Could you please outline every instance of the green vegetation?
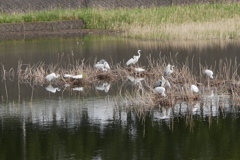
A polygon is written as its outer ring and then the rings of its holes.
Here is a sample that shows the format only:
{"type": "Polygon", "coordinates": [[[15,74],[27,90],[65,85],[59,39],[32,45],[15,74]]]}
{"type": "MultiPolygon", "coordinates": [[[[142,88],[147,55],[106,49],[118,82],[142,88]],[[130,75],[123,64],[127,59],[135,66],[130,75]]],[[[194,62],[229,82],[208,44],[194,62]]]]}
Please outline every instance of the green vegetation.
{"type": "Polygon", "coordinates": [[[3,13],[0,16],[0,23],[24,22],[47,21],[77,19],[82,18],[85,20],[86,24],[85,28],[92,29],[102,29],[121,30],[126,31],[124,36],[136,38],[151,39],[175,39],[182,40],[205,39],[222,38],[220,39],[231,38],[240,38],[240,3],[228,3],[226,4],[220,3],[214,4],[204,4],[182,5],[175,5],[158,7],[144,8],[126,8],[108,9],[96,8],[74,9],[59,9],[39,11],[24,13],[13,13],[9,14],[3,13]]]}

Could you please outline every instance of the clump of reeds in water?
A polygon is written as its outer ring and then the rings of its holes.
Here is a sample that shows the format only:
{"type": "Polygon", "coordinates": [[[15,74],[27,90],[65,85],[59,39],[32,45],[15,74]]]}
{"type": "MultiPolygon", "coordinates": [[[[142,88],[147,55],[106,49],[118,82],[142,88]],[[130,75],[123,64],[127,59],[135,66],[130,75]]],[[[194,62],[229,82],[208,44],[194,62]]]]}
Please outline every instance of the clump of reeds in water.
{"type": "MultiPolygon", "coordinates": [[[[63,86],[67,84],[68,86],[73,87],[85,86],[96,83],[99,81],[114,81],[119,78],[117,77],[121,74],[118,75],[121,69],[118,69],[118,66],[112,68],[111,70],[105,71],[100,70],[96,68],[94,68],[94,64],[87,63],[85,60],[78,60],[70,59],[69,57],[69,61],[66,66],[61,63],[61,59],[60,62],[56,64],[46,64],[43,62],[39,62],[35,64],[22,64],[21,60],[18,63],[17,73],[17,77],[20,83],[30,84],[33,86],[42,86],[50,83],[57,86],[63,86]],[[49,82],[46,78],[47,75],[51,74],[60,75],[50,81],[49,82]],[[82,78],[76,78],[64,76],[66,75],[78,75],[82,78]]],[[[72,57],[74,56],[73,54],[72,57]]]]}
{"type": "Polygon", "coordinates": [[[143,67],[138,64],[129,67],[120,64],[112,65],[110,70],[104,71],[98,69],[94,67],[96,60],[92,62],[84,60],[76,60],[70,58],[68,63],[64,66],[61,60],[56,64],[46,64],[43,62],[39,62],[35,64],[23,64],[19,60],[17,72],[15,72],[11,69],[8,74],[12,74],[16,73],[20,83],[25,83],[34,86],[40,85],[41,86],[51,83],[60,87],[64,87],[66,83],[71,87],[78,87],[82,86],[86,87],[90,85],[99,83],[99,81],[116,82],[120,80],[123,82],[122,87],[125,85],[130,85],[125,89],[128,90],[131,86],[132,90],[123,94],[122,88],[119,88],[121,99],[124,99],[125,106],[142,106],[146,109],[150,109],[155,106],[171,106],[180,101],[200,101],[204,94],[214,90],[215,94],[222,95],[232,95],[233,100],[240,101],[240,82],[238,72],[238,67],[237,60],[221,60],[213,65],[211,66],[204,66],[199,63],[197,72],[190,64],[187,57],[186,62],[181,64],[176,61],[177,53],[174,57],[170,56],[169,58],[161,56],[157,59],[152,59],[150,55],[148,58],[148,66],[143,67]],[[166,90],[165,92],[166,96],[163,96],[155,92],[153,87],[157,80],[161,80],[163,76],[170,84],[172,86],[163,86],[166,90]],[[175,66],[173,73],[170,75],[164,76],[163,72],[168,63],[175,66]],[[49,83],[45,78],[49,73],[55,73],[61,75],[49,83]],[[211,79],[202,73],[206,69],[211,69],[214,73],[214,78],[211,79]],[[65,74],[76,75],[82,74],[82,78],[78,80],[64,77],[65,74]],[[195,93],[189,88],[192,84],[196,85],[201,90],[197,93],[195,93]],[[139,68],[142,67],[147,71],[140,74],[134,71],[135,67],[139,68]]]}
{"type": "Polygon", "coordinates": [[[144,80],[144,85],[143,89],[135,89],[132,93],[125,96],[124,103],[125,106],[141,108],[140,106],[146,109],[151,109],[157,106],[167,106],[171,107],[175,105],[178,101],[185,101],[187,102],[202,101],[208,94],[211,98],[211,93],[217,95],[225,96],[231,95],[234,103],[238,104],[235,102],[240,100],[240,82],[239,78],[238,71],[239,66],[236,59],[232,61],[233,60],[221,60],[212,66],[204,66],[201,64],[199,64],[199,70],[193,72],[192,68],[188,63],[180,64],[164,57],[154,60],[149,57],[148,69],[149,73],[144,80]],[[170,63],[175,66],[174,72],[170,76],[165,77],[170,83],[172,87],[164,86],[166,90],[165,92],[166,96],[164,96],[154,91],[153,86],[156,81],[160,80],[163,75],[164,68],[170,63]],[[212,79],[202,73],[205,69],[209,69],[213,70],[214,74],[214,78],[212,79]],[[196,85],[199,89],[198,93],[193,92],[190,88],[192,84],[196,85]]]}

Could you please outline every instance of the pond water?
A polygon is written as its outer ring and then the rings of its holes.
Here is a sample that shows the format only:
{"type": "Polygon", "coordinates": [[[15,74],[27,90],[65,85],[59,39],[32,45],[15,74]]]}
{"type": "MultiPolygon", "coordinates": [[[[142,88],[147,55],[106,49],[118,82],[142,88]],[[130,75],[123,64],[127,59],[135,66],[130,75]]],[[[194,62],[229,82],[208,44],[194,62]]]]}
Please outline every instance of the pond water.
{"type": "MultiPolygon", "coordinates": [[[[207,94],[202,102],[191,103],[181,102],[170,108],[158,108],[141,113],[136,111],[127,109],[115,101],[118,94],[118,83],[111,84],[106,91],[94,86],[87,89],[54,91],[55,93],[49,91],[49,86],[38,86],[34,89],[25,84],[18,84],[17,80],[6,79],[1,81],[0,90],[1,97],[0,110],[0,159],[102,159],[210,159],[240,159],[240,130],[239,107],[231,105],[229,96],[207,94]],[[195,110],[189,111],[189,106],[194,106],[195,110]]],[[[212,67],[221,59],[229,59],[234,60],[239,58],[240,42],[235,40],[221,41],[217,40],[200,42],[199,41],[187,42],[144,41],[125,39],[113,36],[87,35],[83,37],[73,38],[41,39],[10,41],[0,41],[0,61],[5,70],[16,69],[19,59],[25,64],[32,64],[40,61],[47,64],[66,63],[71,60],[74,54],[74,60],[86,59],[89,65],[93,65],[95,61],[103,58],[112,64],[124,63],[141,49],[142,53],[139,64],[147,66],[149,54],[153,59],[165,56],[171,61],[178,61],[178,63],[186,63],[186,57],[196,71],[200,62],[212,67]],[[59,58],[64,54],[63,59],[59,58]]]]}

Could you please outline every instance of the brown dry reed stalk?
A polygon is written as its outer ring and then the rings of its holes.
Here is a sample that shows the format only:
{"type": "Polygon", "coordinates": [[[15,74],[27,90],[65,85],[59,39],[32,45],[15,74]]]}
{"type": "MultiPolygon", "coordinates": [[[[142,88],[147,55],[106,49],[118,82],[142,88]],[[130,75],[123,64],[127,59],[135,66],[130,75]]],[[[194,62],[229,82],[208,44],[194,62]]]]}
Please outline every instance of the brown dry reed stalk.
{"type": "Polygon", "coordinates": [[[145,80],[147,90],[140,96],[138,92],[135,94],[128,94],[125,97],[126,105],[133,106],[138,106],[140,105],[145,107],[149,105],[152,106],[159,104],[160,105],[166,105],[170,106],[178,100],[185,101],[193,101],[200,100],[202,94],[204,95],[214,89],[215,94],[223,95],[227,95],[231,94],[234,101],[240,100],[239,96],[240,90],[240,83],[239,79],[238,70],[239,66],[236,59],[234,61],[225,59],[218,62],[218,69],[216,64],[213,66],[203,66],[199,63],[200,69],[199,74],[193,74],[189,67],[191,67],[189,63],[182,64],[176,63],[174,64],[176,67],[173,74],[167,78],[172,86],[171,90],[166,88],[167,97],[163,97],[155,94],[155,98],[151,99],[148,97],[154,97],[154,92],[151,88],[153,87],[154,83],[162,77],[164,68],[169,62],[165,58],[160,58],[156,60],[152,60],[149,56],[149,66],[151,74],[149,74],[145,80]],[[210,80],[207,76],[201,73],[206,69],[212,69],[214,73],[214,79],[210,80]],[[193,93],[190,89],[190,84],[196,84],[199,88],[201,93],[193,93]],[[134,104],[134,98],[136,102],[134,104]]]}
{"type": "MultiPolygon", "coordinates": [[[[195,72],[192,64],[193,60],[191,60],[187,57],[184,63],[180,63],[176,61],[178,53],[172,56],[166,57],[159,54],[159,58],[153,59],[150,54],[148,57],[148,66],[143,68],[147,69],[147,74],[141,75],[144,80],[140,82],[141,87],[136,84],[131,85],[132,90],[123,94],[122,89],[126,90],[130,90],[123,85],[129,85],[129,81],[126,77],[130,75],[138,79],[139,75],[134,74],[134,67],[142,67],[138,64],[132,67],[128,67],[119,63],[115,65],[111,65],[111,70],[107,72],[104,72],[95,68],[93,64],[96,64],[96,58],[92,64],[90,60],[74,60],[73,52],[69,57],[68,64],[64,66],[61,64],[46,64],[43,62],[39,62],[35,64],[24,64],[20,61],[18,62],[17,75],[19,82],[29,84],[32,86],[43,85],[50,83],[45,80],[45,75],[52,73],[60,74],[61,77],[51,82],[53,84],[64,86],[65,81],[63,77],[64,74],[83,74],[83,80],[82,84],[86,86],[97,83],[100,81],[107,81],[112,83],[120,81],[123,82],[119,89],[120,97],[126,102],[124,106],[138,106],[140,105],[147,110],[151,110],[153,106],[161,105],[162,106],[166,105],[171,106],[179,100],[186,101],[193,101],[201,99],[201,94],[214,90],[216,94],[232,95],[233,99],[237,101],[240,99],[240,94],[239,89],[240,85],[238,71],[239,65],[236,58],[235,60],[222,59],[210,66],[199,63],[199,71],[195,72]],[[175,65],[174,71],[170,76],[164,77],[171,83],[171,89],[166,87],[166,97],[162,97],[153,91],[153,86],[157,80],[162,79],[163,71],[167,64],[175,65]],[[202,73],[206,69],[211,69],[214,73],[214,79],[211,80],[202,73]],[[197,85],[200,89],[200,93],[194,93],[190,91],[191,84],[197,85]]],[[[14,69],[10,69],[9,75],[14,73],[14,69]]],[[[7,74],[4,72],[4,78],[7,74]]]]}

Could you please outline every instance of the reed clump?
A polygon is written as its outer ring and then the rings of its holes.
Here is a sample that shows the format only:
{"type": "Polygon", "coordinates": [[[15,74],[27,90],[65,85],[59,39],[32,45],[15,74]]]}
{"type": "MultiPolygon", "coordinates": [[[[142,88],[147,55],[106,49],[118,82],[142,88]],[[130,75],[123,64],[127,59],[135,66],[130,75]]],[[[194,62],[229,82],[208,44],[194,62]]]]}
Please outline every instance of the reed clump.
{"type": "Polygon", "coordinates": [[[29,64],[24,64],[20,61],[19,61],[16,73],[12,68],[8,71],[3,70],[5,80],[8,75],[12,78],[15,73],[19,83],[29,84],[31,86],[43,86],[51,84],[60,88],[64,88],[67,86],[71,88],[78,87],[91,88],[90,85],[97,85],[101,82],[114,83],[121,83],[118,89],[120,97],[123,101],[123,105],[132,108],[142,108],[141,111],[146,110],[150,110],[157,106],[172,106],[180,101],[191,102],[203,101],[207,97],[213,97],[214,95],[223,96],[230,96],[235,103],[240,102],[240,78],[238,74],[239,65],[236,59],[234,61],[225,59],[221,60],[213,66],[204,66],[200,63],[198,70],[192,68],[188,61],[182,64],[181,64],[174,60],[177,55],[166,57],[161,56],[157,59],[152,59],[150,55],[148,58],[148,66],[142,68],[138,64],[129,67],[121,65],[122,64],[111,65],[111,69],[104,71],[100,69],[94,68],[92,63],[84,60],[70,61],[68,65],[56,64],[47,64],[40,62],[31,65],[29,64]],[[157,81],[162,80],[169,83],[164,83],[165,93],[161,94],[156,92],[153,87],[157,81]],[[169,64],[174,65],[175,67],[171,75],[164,75],[164,69],[169,64]],[[45,76],[51,73],[59,74],[60,76],[50,81],[46,80],[45,76]],[[211,69],[213,72],[213,79],[202,73],[206,69],[211,69]],[[77,75],[81,75],[81,78],[75,79],[71,77],[64,77],[65,74],[77,75]],[[194,91],[190,88],[192,84],[198,87],[199,91],[194,91]],[[136,68],[141,68],[143,73],[135,72],[136,68]]]}
{"type": "Polygon", "coordinates": [[[157,106],[166,106],[173,107],[177,103],[182,101],[187,102],[200,102],[207,97],[211,99],[215,96],[228,97],[226,96],[231,95],[231,99],[236,105],[237,103],[235,102],[240,100],[239,95],[240,81],[238,71],[239,66],[236,60],[235,61],[227,60],[219,60],[219,66],[203,66],[199,64],[200,68],[198,72],[193,72],[188,64],[179,64],[176,62],[172,64],[176,66],[174,72],[169,76],[164,78],[170,82],[171,86],[164,86],[166,90],[165,92],[166,96],[164,96],[154,91],[153,86],[155,82],[162,79],[164,69],[169,62],[169,59],[163,57],[156,60],[149,59],[149,64],[148,68],[150,73],[146,76],[143,82],[144,86],[142,90],[138,88],[133,91],[133,94],[128,94],[125,98],[124,106],[137,107],[141,106],[144,108],[152,109],[157,106]],[[214,78],[210,79],[208,76],[203,74],[203,71],[208,68],[214,70],[214,78]],[[196,93],[189,88],[192,84],[197,86],[199,88],[199,92],[196,93]]]}

